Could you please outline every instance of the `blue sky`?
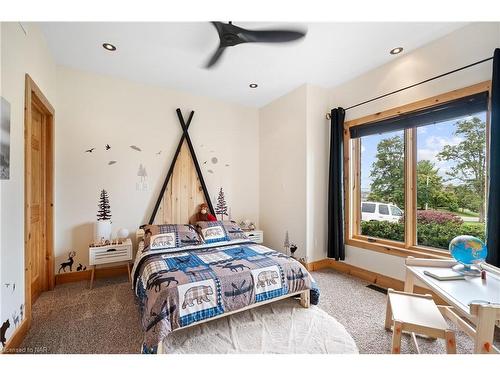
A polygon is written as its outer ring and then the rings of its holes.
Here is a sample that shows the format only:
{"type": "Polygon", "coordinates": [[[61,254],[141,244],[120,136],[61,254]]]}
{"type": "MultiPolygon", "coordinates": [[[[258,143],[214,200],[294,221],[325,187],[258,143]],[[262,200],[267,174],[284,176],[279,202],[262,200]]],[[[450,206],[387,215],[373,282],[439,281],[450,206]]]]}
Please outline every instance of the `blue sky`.
{"type": "MultiPolygon", "coordinates": [[[[422,127],[417,129],[417,160],[431,160],[439,170],[439,174],[447,179],[446,171],[453,166],[453,162],[438,161],[436,156],[446,144],[455,145],[459,143],[461,139],[453,134],[457,120],[453,120],[422,127]]],[[[370,171],[376,155],[378,143],[384,139],[393,137],[397,135],[403,136],[403,131],[397,131],[363,137],[361,140],[361,191],[370,191],[371,180],[370,175],[370,171]]],[[[486,121],[486,112],[482,112],[473,116],[479,117],[482,121],[486,121]]],[[[447,182],[452,184],[452,181],[447,182]]]]}

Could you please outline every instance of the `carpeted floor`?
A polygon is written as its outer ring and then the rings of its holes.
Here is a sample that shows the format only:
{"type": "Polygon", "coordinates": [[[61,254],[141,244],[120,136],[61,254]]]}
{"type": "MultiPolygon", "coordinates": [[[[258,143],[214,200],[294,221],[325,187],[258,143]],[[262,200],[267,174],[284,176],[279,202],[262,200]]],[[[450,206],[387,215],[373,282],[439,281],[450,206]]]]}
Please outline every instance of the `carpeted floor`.
{"type": "MultiPolygon", "coordinates": [[[[140,347],[142,332],[138,307],[127,279],[123,278],[106,279],[97,280],[93,290],[88,290],[86,282],[59,285],[52,291],[43,293],[33,307],[33,319],[32,326],[22,345],[28,351],[33,350],[44,353],[137,353],[140,347]]],[[[330,270],[312,272],[319,285],[321,294],[319,307],[332,316],[343,325],[354,339],[361,353],[390,353],[391,333],[385,331],[384,326],[386,295],[368,288],[366,283],[358,279],[330,270]]],[[[418,338],[422,353],[445,353],[443,340],[430,340],[418,338]]],[[[457,353],[471,353],[473,346],[471,339],[457,330],[457,353]]],[[[403,336],[402,353],[415,353],[409,336],[403,336]]]]}

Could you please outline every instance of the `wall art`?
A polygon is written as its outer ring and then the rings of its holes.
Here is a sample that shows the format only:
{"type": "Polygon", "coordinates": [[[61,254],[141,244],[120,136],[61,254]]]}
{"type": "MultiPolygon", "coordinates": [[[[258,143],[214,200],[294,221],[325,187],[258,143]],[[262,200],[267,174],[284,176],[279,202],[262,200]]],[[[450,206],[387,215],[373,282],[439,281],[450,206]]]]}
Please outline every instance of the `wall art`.
{"type": "Polygon", "coordinates": [[[10,103],[4,98],[0,96],[0,180],[8,180],[10,177],[10,110],[10,103]]]}

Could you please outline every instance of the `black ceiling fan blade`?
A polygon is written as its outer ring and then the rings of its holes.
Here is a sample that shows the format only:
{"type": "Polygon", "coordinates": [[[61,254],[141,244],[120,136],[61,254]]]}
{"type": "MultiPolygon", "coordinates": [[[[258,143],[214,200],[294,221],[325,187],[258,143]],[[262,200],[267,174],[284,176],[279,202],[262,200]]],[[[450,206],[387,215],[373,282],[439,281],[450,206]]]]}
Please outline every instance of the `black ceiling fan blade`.
{"type": "Polygon", "coordinates": [[[205,66],[207,68],[209,68],[213,66],[217,63],[220,58],[226,47],[221,45],[220,45],[214,53],[210,59],[205,66]]]}
{"type": "Polygon", "coordinates": [[[294,41],[305,37],[307,31],[299,30],[248,30],[232,24],[232,22],[226,23],[218,21],[211,21],[212,25],[216,28],[219,39],[219,46],[205,66],[205,68],[211,68],[218,62],[225,49],[242,43],[281,43],[294,41]]]}
{"type": "Polygon", "coordinates": [[[271,43],[276,43],[289,42],[297,40],[305,37],[306,33],[302,31],[288,30],[248,30],[240,28],[238,35],[243,42],[271,43]]]}
{"type": "Polygon", "coordinates": [[[225,24],[219,21],[211,21],[211,23],[216,29],[218,33],[220,39],[222,37],[223,33],[223,28],[225,24]]]}

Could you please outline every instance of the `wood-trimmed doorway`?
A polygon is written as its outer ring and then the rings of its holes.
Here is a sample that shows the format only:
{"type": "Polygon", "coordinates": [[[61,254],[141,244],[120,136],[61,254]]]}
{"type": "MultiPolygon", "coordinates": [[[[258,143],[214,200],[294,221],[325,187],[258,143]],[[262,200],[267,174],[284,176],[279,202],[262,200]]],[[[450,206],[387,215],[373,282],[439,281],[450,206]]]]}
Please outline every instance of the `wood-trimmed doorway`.
{"type": "Polygon", "coordinates": [[[29,326],[31,322],[31,311],[32,305],[43,291],[54,289],[54,260],[53,239],[54,157],[54,129],[55,113],[54,109],[45,96],[30,76],[26,73],[25,80],[25,185],[25,314],[29,326]]]}

